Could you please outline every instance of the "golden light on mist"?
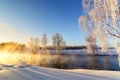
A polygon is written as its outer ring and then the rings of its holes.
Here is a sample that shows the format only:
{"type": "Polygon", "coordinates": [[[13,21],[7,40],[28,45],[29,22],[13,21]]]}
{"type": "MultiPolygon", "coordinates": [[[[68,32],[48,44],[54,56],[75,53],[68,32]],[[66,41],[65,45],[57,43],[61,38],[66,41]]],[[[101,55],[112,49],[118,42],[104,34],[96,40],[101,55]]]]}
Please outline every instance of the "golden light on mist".
{"type": "Polygon", "coordinates": [[[53,57],[49,54],[47,54],[43,55],[38,53],[39,54],[25,53],[13,52],[11,53],[7,51],[1,51],[0,54],[0,64],[15,65],[22,65],[20,64],[24,65],[22,64],[34,65],[38,65],[43,64],[44,61],[44,65],[46,63],[48,63],[48,61],[53,57]]]}

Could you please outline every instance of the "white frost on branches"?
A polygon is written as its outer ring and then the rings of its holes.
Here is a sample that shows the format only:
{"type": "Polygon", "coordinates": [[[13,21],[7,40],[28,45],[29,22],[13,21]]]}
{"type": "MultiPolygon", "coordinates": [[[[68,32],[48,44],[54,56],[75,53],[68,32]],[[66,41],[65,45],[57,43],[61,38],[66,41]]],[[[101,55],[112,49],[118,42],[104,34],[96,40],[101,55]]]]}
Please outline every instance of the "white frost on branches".
{"type": "Polygon", "coordinates": [[[108,40],[108,37],[115,38],[113,37],[120,38],[120,26],[119,28],[120,23],[119,2],[118,0],[82,0],[82,3],[84,11],[84,15],[82,16],[80,16],[79,20],[79,24],[81,28],[82,26],[82,29],[88,33],[88,35],[96,36],[95,37],[96,39],[100,44],[102,48],[103,53],[104,52],[107,51],[108,43],[107,44],[108,40]]]}

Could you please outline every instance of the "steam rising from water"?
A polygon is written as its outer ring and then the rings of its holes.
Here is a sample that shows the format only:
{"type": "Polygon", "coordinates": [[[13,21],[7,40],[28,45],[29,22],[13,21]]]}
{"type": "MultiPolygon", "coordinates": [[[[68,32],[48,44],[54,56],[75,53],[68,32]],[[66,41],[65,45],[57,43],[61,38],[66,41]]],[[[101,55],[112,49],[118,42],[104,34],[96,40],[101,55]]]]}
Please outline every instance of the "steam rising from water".
{"type": "Polygon", "coordinates": [[[6,64],[13,65],[24,64],[35,65],[39,65],[44,62],[44,63],[48,62],[49,59],[50,61],[51,56],[49,54],[45,55],[36,54],[26,53],[16,53],[18,52],[11,53],[7,51],[4,51],[0,52],[0,64],[6,64]]]}

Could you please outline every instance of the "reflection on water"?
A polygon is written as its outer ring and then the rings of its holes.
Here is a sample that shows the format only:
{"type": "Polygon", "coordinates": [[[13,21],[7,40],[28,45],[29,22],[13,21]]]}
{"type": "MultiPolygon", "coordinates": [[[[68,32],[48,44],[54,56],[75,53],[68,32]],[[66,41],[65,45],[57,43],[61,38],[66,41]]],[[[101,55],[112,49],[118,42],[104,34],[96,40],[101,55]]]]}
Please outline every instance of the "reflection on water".
{"type": "Polygon", "coordinates": [[[76,59],[73,61],[72,59],[68,61],[68,65],[69,64],[73,65],[69,68],[75,68],[90,69],[105,70],[113,70],[117,71],[120,70],[119,65],[119,63],[118,56],[75,56],[76,59]],[[72,63],[73,62],[75,63],[72,63]]]}

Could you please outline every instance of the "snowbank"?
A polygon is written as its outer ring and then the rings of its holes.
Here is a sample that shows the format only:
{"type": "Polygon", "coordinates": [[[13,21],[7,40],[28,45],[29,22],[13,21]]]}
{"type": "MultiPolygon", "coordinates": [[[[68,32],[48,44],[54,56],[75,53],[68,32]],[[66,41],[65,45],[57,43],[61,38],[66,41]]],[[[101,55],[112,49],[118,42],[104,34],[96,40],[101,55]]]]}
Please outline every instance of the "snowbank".
{"type": "Polygon", "coordinates": [[[32,66],[26,66],[22,67],[13,65],[2,65],[4,64],[0,65],[0,80],[120,80],[120,72],[118,71],[108,71],[92,70],[78,69],[72,70],[56,69],[51,68],[47,68],[32,66]]]}

